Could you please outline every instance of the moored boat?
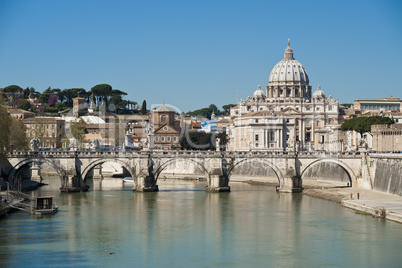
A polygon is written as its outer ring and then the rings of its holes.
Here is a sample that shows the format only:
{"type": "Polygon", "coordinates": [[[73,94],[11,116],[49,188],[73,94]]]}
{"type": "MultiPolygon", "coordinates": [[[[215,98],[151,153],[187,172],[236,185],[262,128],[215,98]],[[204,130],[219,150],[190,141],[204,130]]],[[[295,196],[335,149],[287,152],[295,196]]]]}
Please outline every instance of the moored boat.
{"type": "Polygon", "coordinates": [[[54,196],[44,196],[40,197],[37,197],[36,199],[36,203],[34,209],[30,212],[37,215],[55,214],[58,210],[58,206],[56,206],[53,202],[53,200],[54,196]]]}
{"type": "Polygon", "coordinates": [[[124,183],[134,183],[134,181],[132,177],[125,177],[123,180],[124,183]]]}

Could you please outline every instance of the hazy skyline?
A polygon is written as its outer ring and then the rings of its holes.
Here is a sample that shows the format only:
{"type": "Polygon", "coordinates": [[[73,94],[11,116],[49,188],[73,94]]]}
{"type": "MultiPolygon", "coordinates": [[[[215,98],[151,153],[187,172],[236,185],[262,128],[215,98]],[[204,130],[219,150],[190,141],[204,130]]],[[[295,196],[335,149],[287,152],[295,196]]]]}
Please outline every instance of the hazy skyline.
{"type": "Polygon", "coordinates": [[[281,60],[289,37],[295,57],[307,70],[313,91],[320,85],[325,93],[339,99],[340,103],[350,102],[358,98],[401,97],[401,71],[402,53],[399,47],[402,40],[402,3],[398,1],[166,1],[10,1],[0,0],[0,87],[16,84],[24,88],[30,86],[41,92],[48,87],[61,89],[79,87],[89,90],[96,84],[105,83],[128,93],[127,98],[141,103],[145,98],[149,108],[152,104],[165,102],[176,106],[185,112],[208,106],[213,103],[220,107],[251,95],[260,83],[264,91],[268,83],[269,74],[274,65],[281,60]]]}

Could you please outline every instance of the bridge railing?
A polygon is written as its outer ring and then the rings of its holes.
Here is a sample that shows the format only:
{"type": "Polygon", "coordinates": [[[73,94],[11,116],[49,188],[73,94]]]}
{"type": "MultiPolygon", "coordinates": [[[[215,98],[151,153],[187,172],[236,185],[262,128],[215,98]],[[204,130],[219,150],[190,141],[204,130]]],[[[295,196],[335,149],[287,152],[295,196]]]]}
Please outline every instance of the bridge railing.
{"type": "MultiPolygon", "coordinates": [[[[220,157],[259,157],[257,156],[266,157],[282,157],[284,156],[293,157],[297,156],[302,157],[353,157],[360,156],[362,152],[329,152],[307,151],[294,152],[272,151],[198,151],[176,150],[156,150],[130,151],[108,150],[80,150],[76,151],[60,150],[53,150],[49,151],[14,151],[9,155],[12,157],[74,157],[100,157],[104,156],[115,157],[138,157],[151,154],[155,156],[164,157],[220,157]]],[[[375,155],[380,153],[372,153],[369,155],[375,155]]]]}

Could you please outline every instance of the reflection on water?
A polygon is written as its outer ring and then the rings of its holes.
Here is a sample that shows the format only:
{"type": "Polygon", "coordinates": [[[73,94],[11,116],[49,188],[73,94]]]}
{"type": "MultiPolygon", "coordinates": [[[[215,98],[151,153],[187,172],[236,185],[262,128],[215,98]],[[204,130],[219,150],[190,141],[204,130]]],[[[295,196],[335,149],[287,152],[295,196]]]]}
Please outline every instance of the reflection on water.
{"type": "Polygon", "coordinates": [[[325,266],[394,266],[402,260],[400,254],[402,231],[401,225],[360,215],[337,204],[297,194],[277,194],[274,188],[237,183],[231,183],[232,193],[208,193],[204,191],[206,182],[159,180],[160,193],[139,193],[131,191],[132,187],[122,183],[122,179],[104,180],[98,190],[81,193],[60,193],[57,187],[46,186],[37,191],[37,195],[54,195],[60,210],[55,216],[39,217],[17,212],[0,222],[0,266],[39,266],[50,265],[107,267],[124,266],[193,266],[197,267],[234,266],[296,266],[300,267],[325,266]]]}

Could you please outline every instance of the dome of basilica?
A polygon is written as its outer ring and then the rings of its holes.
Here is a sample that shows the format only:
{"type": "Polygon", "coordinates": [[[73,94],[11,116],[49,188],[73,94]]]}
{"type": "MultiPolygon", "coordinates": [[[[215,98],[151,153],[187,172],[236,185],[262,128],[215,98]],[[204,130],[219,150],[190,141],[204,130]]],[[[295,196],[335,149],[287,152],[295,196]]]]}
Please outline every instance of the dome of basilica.
{"type": "Polygon", "coordinates": [[[326,97],[324,92],[322,90],[319,84],[317,88],[317,89],[313,94],[313,98],[324,98],[326,97]]]}
{"type": "Polygon", "coordinates": [[[253,97],[256,98],[265,98],[265,95],[263,91],[262,90],[260,85],[258,85],[258,87],[256,91],[254,92],[253,97]]]}
{"type": "Polygon", "coordinates": [[[290,46],[290,42],[289,42],[284,54],[284,58],[274,66],[270,74],[269,79],[269,83],[270,85],[282,82],[295,82],[303,84],[308,84],[309,80],[308,75],[304,67],[301,63],[294,59],[293,55],[293,51],[290,46]]]}

